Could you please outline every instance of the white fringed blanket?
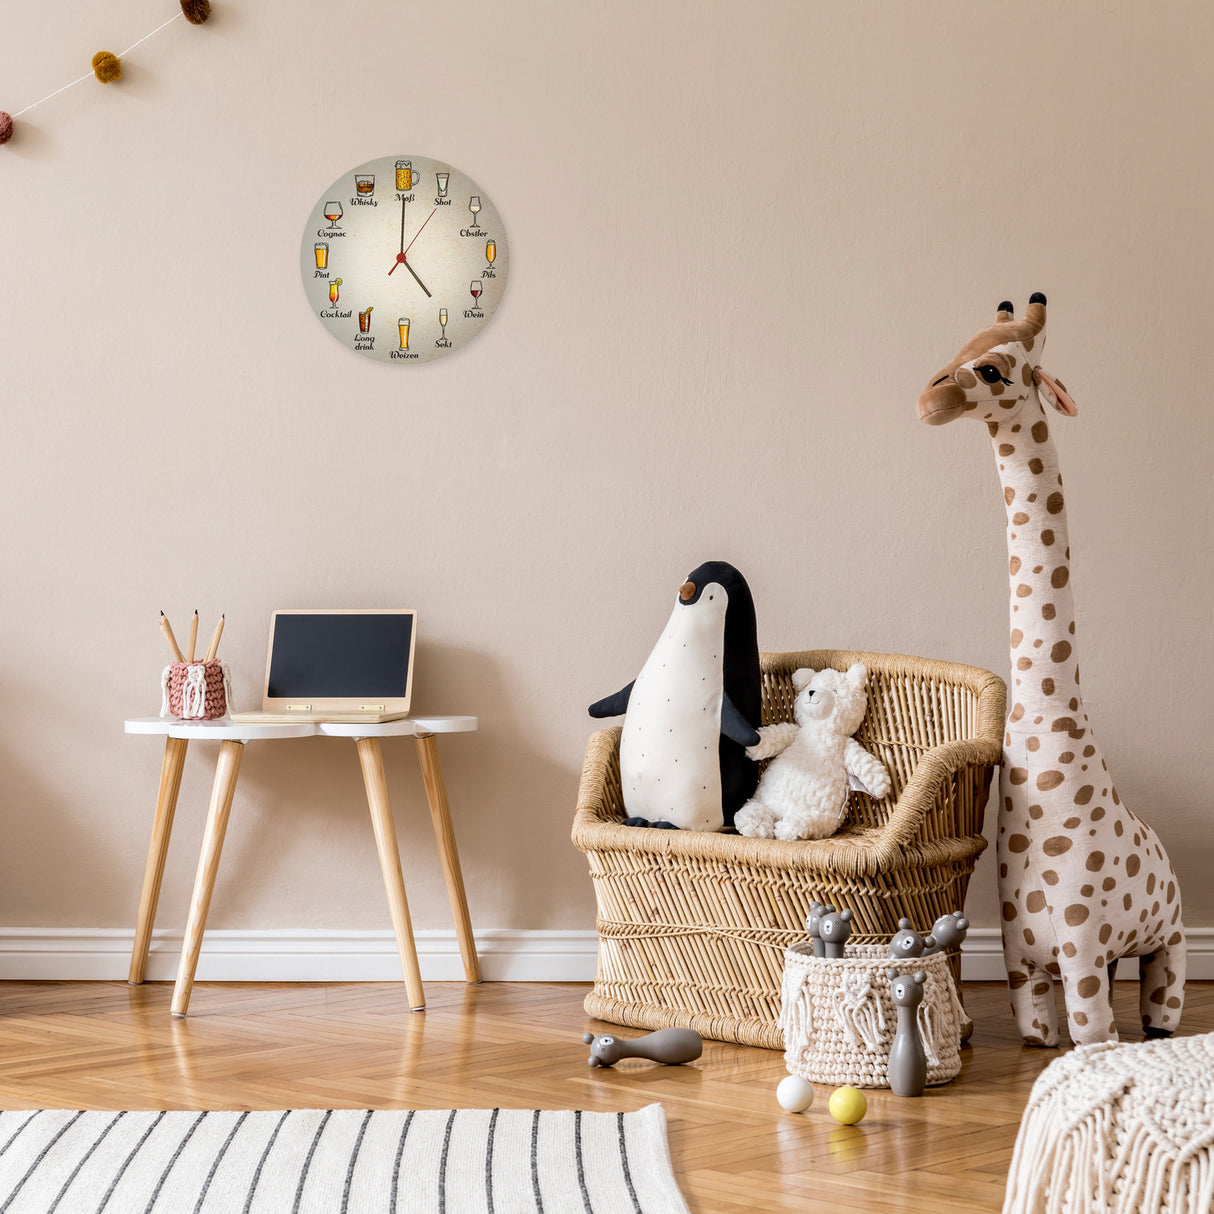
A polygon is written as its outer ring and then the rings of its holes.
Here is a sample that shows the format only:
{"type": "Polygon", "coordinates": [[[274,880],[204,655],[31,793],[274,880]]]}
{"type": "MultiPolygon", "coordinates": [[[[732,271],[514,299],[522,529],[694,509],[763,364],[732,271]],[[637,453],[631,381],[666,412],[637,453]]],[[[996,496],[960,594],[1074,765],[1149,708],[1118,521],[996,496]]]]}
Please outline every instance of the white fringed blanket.
{"type": "Polygon", "coordinates": [[[1078,1047],[1052,1063],[1036,1081],[1024,1113],[1009,1174],[1003,1214],[1208,1214],[1214,1207],[1214,1034],[1132,1044],[1106,1043],[1078,1047]]]}

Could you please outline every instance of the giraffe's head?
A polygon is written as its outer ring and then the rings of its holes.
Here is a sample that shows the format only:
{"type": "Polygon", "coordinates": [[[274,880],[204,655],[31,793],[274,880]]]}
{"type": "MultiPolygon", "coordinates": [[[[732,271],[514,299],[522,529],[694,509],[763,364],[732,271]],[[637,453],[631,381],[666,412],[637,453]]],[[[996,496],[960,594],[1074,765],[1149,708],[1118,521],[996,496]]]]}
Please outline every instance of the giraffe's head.
{"type": "Polygon", "coordinates": [[[1045,337],[1046,297],[1040,293],[1033,294],[1023,320],[1015,320],[1011,302],[999,303],[995,323],[979,331],[940,372],[935,375],[917,401],[920,420],[938,426],[960,417],[970,417],[995,425],[1016,417],[1029,401],[1042,400],[1064,414],[1074,416],[1078,410],[1063,386],[1039,367],[1045,337]]]}

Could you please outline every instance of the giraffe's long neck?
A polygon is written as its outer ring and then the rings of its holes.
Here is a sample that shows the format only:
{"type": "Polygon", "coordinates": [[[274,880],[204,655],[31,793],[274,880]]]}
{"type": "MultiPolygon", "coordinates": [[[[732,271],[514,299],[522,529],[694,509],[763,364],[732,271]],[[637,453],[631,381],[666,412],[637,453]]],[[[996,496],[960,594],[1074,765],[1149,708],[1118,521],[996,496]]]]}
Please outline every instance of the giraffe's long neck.
{"type": "Polygon", "coordinates": [[[1013,423],[990,424],[991,440],[1006,502],[1009,567],[1011,686],[1010,728],[1023,730],[1081,728],[1086,727],[1075,644],[1075,615],[1069,568],[1070,556],[1065,506],[1057,455],[1041,405],[1034,394],[1013,423]]]}

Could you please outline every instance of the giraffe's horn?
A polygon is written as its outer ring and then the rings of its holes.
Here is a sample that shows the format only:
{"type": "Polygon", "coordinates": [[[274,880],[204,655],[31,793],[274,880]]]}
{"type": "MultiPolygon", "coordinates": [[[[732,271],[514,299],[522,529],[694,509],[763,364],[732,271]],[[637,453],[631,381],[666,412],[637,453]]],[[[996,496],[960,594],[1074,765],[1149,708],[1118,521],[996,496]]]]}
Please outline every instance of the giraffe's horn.
{"type": "Polygon", "coordinates": [[[997,310],[996,323],[1005,323],[1014,320],[1014,308],[1011,302],[1006,300],[997,304],[997,310]]]}

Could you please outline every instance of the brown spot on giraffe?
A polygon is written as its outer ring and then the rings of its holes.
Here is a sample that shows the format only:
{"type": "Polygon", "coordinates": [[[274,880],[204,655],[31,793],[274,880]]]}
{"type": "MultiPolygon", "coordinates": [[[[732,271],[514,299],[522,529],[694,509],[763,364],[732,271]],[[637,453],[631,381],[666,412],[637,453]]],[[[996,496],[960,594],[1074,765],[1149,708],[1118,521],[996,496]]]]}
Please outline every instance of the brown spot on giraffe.
{"type": "Polygon", "coordinates": [[[1061,663],[1067,660],[1072,652],[1072,648],[1069,642],[1064,640],[1060,640],[1054,644],[1051,650],[1051,659],[1056,663],[1061,663]]]}
{"type": "Polygon", "coordinates": [[[1090,913],[1089,909],[1086,905],[1079,903],[1073,903],[1068,905],[1064,912],[1064,918],[1066,923],[1070,926],[1078,926],[1084,923],[1088,918],[1090,913]]]}
{"type": "Polygon", "coordinates": [[[1141,858],[1136,854],[1131,853],[1126,859],[1125,866],[1126,873],[1130,878],[1135,877],[1141,869],[1141,858]]]}
{"type": "Polygon", "coordinates": [[[1043,462],[1038,458],[1033,457],[1029,462],[1029,469],[1035,474],[1040,474],[1043,469],[1043,462]]]}
{"type": "Polygon", "coordinates": [[[1039,790],[1048,791],[1059,786],[1063,782],[1065,777],[1061,772],[1051,769],[1040,773],[1037,778],[1036,785],[1039,790]]]}
{"type": "MultiPolygon", "coordinates": [[[[1031,736],[1026,739],[1025,746],[1030,751],[1036,751],[1040,746],[1040,740],[1035,736],[1031,736]]],[[[1022,659],[1022,661],[1027,661],[1027,659],[1022,659]]],[[[1027,665],[1031,665],[1030,661],[1027,665]]]]}
{"type": "MultiPolygon", "coordinates": [[[[1079,980],[1077,987],[1077,992],[1081,998],[1091,998],[1097,994],[1100,989],[1101,984],[1099,979],[1091,974],[1079,980]]],[[[1079,1016],[1084,1013],[1078,1013],[1079,1016]]]]}
{"type": "Polygon", "coordinates": [[[1059,566],[1052,571],[1051,578],[1051,585],[1056,589],[1061,589],[1067,584],[1069,577],[1069,570],[1067,566],[1059,566]]]}
{"type": "Polygon", "coordinates": [[[1046,441],[1049,435],[1048,424],[1043,420],[1038,420],[1031,427],[1030,432],[1034,440],[1038,443],[1042,443],[1046,441]]]}
{"type": "Polygon", "coordinates": [[[1016,592],[1016,596],[1022,598],[1030,596],[1033,592],[1032,587],[1024,583],[1018,585],[1016,592]]]}
{"type": "Polygon", "coordinates": [[[1067,717],[1061,717],[1054,720],[1051,728],[1052,732],[1069,732],[1075,730],[1077,726],[1073,718],[1067,717]]]}
{"type": "Polygon", "coordinates": [[[1017,512],[1013,515],[1012,522],[1016,525],[1021,526],[1029,521],[1029,515],[1024,512],[1017,512]]]}
{"type": "Polygon", "coordinates": [[[1043,679],[1041,685],[1043,693],[1048,696],[1054,694],[1055,684],[1053,679],[1048,677],[1043,679]]]}
{"type": "Polygon", "coordinates": [[[1072,841],[1064,836],[1051,836],[1045,840],[1043,847],[1043,851],[1045,855],[1053,857],[1062,855],[1072,847],[1072,841]]]}
{"type": "Polygon", "coordinates": [[[1047,869],[1042,874],[1042,878],[1045,883],[1051,886],[1057,885],[1059,878],[1057,872],[1051,869],[1047,869]]]}
{"type": "Polygon", "coordinates": [[[1047,511],[1051,514],[1059,514],[1064,508],[1064,501],[1063,494],[1059,491],[1055,491],[1047,497],[1046,505],[1047,511]]]}
{"type": "Polygon", "coordinates": [[[1012,785],[1017,785],[1024,784],[1027,780],[1028,774],[1026,769],[1018,767],[1013,767],[1009,772],[1009,780],[1012,785]]]}
{"type": "Polygon", "coordinates": [[[1004,489],[1005,504],[1010,505],[1014,499],[1015,495],[1015,490],[1009,486],[1004,489]]]}
{"type": "Polygon", "coordinates": [[[1088,855],[1085,862],[1085,867],[1092,872],[1098,872],[1103,868],[1105,861],[1105,856],[1103,852],[1099,850],[1095,850],[1088,855]]]}
{"type": "Polygon", "coordinates": [[[1046,900],[1044,892],[1040,890],[1031,890],[1024,899],[1024,904],[1027,911],[1034,914],[1038,913],[1045,908],[1046,900]]]}
{"type": "Polygon", "coordinates": [[[1094,793],[1094,789],[1092,785],[1084,785],[1075,793],[1074,800],[1077,805],[1085,805],[1089,803],[1094,793]]]}
{"type": "Polygon", "coordinates": [[[1030,844],[1029,840],[1025,835],[1019,834],[1013,834],[1008,840],[1008,848],[1010,852],[1017,854],[1024,852],[1029,848],[1030,844]]]}
{"type": "Polygon", "coordinates": [[[1043,618],[1048,621],[1053,620],[1056,616],[1056,606],[1052,603],[1047,603],[1042,606],[1041,613],[1043,618]]]}
{"type": "Polygon", "coordinates": [[[1048,547],[1053,545],[1055,541],[1055,534],[1053,530],[1049,529],[1044,529],[1041,534],[1041,540],[1044,546],[1048,547]]]}

